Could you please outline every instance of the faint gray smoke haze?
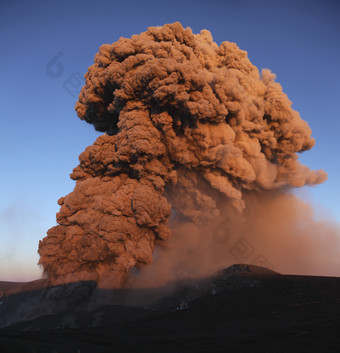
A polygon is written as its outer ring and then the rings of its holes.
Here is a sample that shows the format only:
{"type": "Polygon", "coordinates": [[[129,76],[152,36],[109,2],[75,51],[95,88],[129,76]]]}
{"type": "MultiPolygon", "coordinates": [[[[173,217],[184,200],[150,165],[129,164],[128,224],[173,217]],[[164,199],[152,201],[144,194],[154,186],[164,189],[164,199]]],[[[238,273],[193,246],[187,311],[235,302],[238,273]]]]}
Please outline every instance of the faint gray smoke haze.
{"type": "Polygon", "coordinates": [[[39,259],[37,255],[33,259],[31,254],[27,253],[27,247],[31,240],[27,236],[27,234],[36,231],[36,225],[40,222],[39,214],[34,210],[30,209],[29,205],[24,200],[17,200],[16,202],[9,205],[0,211],[0,280],[15,281],[19,281],[30,280],[38,277],[40,272],[35,264],[35,260],[39,259]]]}

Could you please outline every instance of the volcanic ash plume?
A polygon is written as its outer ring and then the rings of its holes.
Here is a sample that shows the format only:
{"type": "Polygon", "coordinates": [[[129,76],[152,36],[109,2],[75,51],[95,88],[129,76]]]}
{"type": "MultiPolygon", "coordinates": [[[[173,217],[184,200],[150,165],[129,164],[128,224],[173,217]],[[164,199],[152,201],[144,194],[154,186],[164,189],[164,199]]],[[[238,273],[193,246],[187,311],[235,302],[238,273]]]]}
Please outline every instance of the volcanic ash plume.
{"type": "Polygon", "coordinates": [[[203,30],[198,34],[193,34],[190,28],[184,29],[179,22],[158,27],[151,27],[145,32],[127,39],[122,37],[116,43],[102,45],[85,77],[86,83],[75,106],[78,116],[95,127],[97,131],[106,132],[80,155],[80,163],[70,176],[77,182],[74,191],[59,200],[60,211],[57,215],[57,224],[39,244],[40,263],[53,284],[79,280],[107,281],[112,286],[122,285],[130,269],[151,263],[154,246],[168,240],[171,234],[168,224],[170,215],[179,222],[191,222],[200,228],[223,217],[226,204],[234,215],[243,213],[247,193],[317,184],[327,179],[324,171],[313,171],[299,163],[297,153],[309,150],[314,144],[309,127],[291,107],[291,103],[269,70],[258,71],[250,62],[245,51],[240,50],[235,43],[223,42],[219,47],[213,40],[209,31],[203,30]]]}

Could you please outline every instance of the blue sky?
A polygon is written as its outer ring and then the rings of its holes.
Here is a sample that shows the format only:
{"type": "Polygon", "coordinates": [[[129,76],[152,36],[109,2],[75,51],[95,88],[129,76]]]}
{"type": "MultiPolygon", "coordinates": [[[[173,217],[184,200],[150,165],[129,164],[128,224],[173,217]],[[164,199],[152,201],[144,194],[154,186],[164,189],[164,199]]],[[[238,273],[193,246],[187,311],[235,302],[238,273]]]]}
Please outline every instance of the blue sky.
{"type": "Polygon", "coordinates": [[[258,1],[252,0],[226,1],[176,1],[145,0],[141,1],[15,1],[0,0],[1,83],[0,87],[1,119],[0,137],[1,157],[0,190],[0,279],[30,280],[39,276],[37,248],[38,242],[55,223],[55,215],[58,210],[57,200],[74,189],[74,182],[69,179],[69,174],[78,163],[78,155],[100,135],[92,127],[77,118],[74,108],[84,75],[100,45],[144,31],[150,26],[179,21],[186,27],[190,26],[195,34],[205,28],[211,31],[215,41],[219,44],[224,40],[236,42],[241,49],[247,50],[251,62],[259,68],[270,68],[277,76],[277,80],[293,102],[293,106],[309,124],[316,140],[316,147],[301,156],[301,161],[314,169],[325,169],[330,177],[323,185],[298,191],[302,196],[311,200],[316,206],[317,214],[340,220],[339,189],[340,171],[339,161],[340,101],[340,2],[328,0],[322,1],[258,1]]]}

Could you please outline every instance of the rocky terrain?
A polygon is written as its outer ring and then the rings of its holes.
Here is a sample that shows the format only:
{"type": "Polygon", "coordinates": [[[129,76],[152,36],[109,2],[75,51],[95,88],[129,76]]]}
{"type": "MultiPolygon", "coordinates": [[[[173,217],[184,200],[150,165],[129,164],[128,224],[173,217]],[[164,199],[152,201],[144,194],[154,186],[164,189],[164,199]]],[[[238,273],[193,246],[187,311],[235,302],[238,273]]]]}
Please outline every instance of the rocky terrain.
{"type": "Polygon", "coordinates": [[[0,352],[158,352],[305,352],[338,352],[340,348],[340,305],[339,301],[340,279],[332,277],[321,277],[282,275],[264,268],[248,265],[234,265],[208,278],[183,280],[160,288],[151,288],[108,290],[98,288],[95,282],[78,282],[52,287],[45,287],[46,281],[41,280],[23,284],[0,281],[0,352]]]}

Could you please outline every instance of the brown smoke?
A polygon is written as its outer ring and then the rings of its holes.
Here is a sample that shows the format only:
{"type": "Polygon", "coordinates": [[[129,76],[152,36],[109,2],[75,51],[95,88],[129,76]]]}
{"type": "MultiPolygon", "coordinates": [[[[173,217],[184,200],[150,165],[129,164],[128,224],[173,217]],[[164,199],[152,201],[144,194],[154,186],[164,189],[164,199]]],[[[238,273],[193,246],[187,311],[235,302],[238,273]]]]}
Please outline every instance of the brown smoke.
{"type": "Polygon", "coordinates": [[[172,237],[162,246],[156,246],[153,263],[137,271],[133,271],[129,279],[129,286],[159,286],[174,280],[205,276],[236,263],[249,263],[273,269],[281,273],[307,275],[323,275],[340,276],[340,264],[339,255],[340,247],[339,226],[331,219],[323,218],[318,220],[312,206],[291,193],[279,190],[275,191],[255,192],[246,193],[245,198],[246,208],[243,213],[243,219],[232,210],[228,204],[222,205],[222,211],[224,217],[217,218],[203,226],[198,226],[190,221],[171,221],[172,237]]]}
{"type": "MultiPolygon", "coordinates": [[[[151,27],[145,32],[127,39],[123,38],[112,44],[102,45],[85,77],[86,83],[81,92],[76,107],[77,115],[104,133],[79,156],[80,162],[71,175],[76,182],[75,190],[58,201],[61,207],[57,217],[58,225],[49,230],[47,236],[39,244],[40,262],[52,283],[89,279],[102,281],[111,286],[121,286],[132,268],[151,263],[154,246],[174,243],[164,241],[183,226],[196,227],[208,230],[214,224],[229,219],[233,230],[240,227],[249,210],[251,195],[285,188],[318,184],[326,179],[325,171],[313,171],[299,163],[297,153],[309,150],[314,144],[309,127],[291,107],[291,103],[269,70],[258,71],[250,62],[245,51],[240,50],[235,43],[224,42],[219,46],[213,42],[210,32],[205,29],[195,36],[189,28],[184,29],[179,22],[158,27],[151,27]],[[171,214],[171,227],[167,224],[171,214]]],[[[182,242],[177,233],[176,243],[182,242]]]]}

